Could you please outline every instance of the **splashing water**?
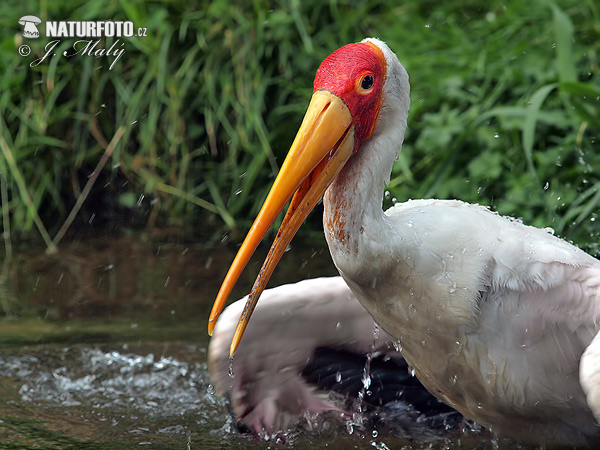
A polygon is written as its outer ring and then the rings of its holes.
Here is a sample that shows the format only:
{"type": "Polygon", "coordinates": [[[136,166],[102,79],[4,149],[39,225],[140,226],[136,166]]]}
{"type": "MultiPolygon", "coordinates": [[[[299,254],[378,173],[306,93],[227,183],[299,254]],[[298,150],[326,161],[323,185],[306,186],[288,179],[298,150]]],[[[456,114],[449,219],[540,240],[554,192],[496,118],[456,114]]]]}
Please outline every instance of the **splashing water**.
{"type": "Polygon", "coordinates": [[[164,416],[202,410],[207,401],[214,405],[215,400],[211,393],[211,386],[208,381],[207,374],[200,368],[192,364],[181,362],[171,357],[156,358],[154,354],[138,355],[114,351],[104,352],[98,349],[73,349],[67,348],[55,355],[49,354],[0,357],[0,376],[9,377],[17,377],[23,383],[17,392],[24,402],[58,404],[62,406],[78,406],[92,404],[101,409],[110,408],[133,408],[151,415],[164,416]]]}
{"type": "Polygon", "coordinates": [[[230,378],[235,378],[235,375],[233,367],[233,357],[229,357],[228,374],[230,378]]]}
{"type": "Polygon", "coordinates": [[[370,368],[372,359],[372,353],[368,353],[363,371],[363,375],[361,379],[363,385],[363,389],[366,391],[370,388],[371,384],[370,368]]]}

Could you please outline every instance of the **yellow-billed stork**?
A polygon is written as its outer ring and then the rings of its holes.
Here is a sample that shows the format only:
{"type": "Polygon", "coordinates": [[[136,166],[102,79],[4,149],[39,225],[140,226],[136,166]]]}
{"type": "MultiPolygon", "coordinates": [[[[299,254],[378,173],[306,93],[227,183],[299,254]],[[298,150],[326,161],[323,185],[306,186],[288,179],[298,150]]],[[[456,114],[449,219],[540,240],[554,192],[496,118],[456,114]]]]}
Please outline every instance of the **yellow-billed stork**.
{"type": "Polygon", "coordinates": [[[306,216],[324,194],[324,232],[334,263],[353,294],[379,325],[396,340],[406,361],[414,368],[416,376],[431,393],[466,416],[502,434],[540,442],[571,444],[600,442],[600,428],[593,415],[599,416],[598,358],[600,339],[593,340],[600,328],[600,261],[548,232],[499,215],[482,206],[450,200],[413,200],[382,211],[383,191],[404,137],[409,107],[409,75],[387,45],[379,40],[370,38],[338,49],[324,60],[316,74],[313,96],[297,135],[266,200],[226,276],[208,321],[210,334],[234,284],[273,220],[291,198],[290,206],[241,315],[230,349],[233,355],[259,297],[282,254],[306,216]]]}

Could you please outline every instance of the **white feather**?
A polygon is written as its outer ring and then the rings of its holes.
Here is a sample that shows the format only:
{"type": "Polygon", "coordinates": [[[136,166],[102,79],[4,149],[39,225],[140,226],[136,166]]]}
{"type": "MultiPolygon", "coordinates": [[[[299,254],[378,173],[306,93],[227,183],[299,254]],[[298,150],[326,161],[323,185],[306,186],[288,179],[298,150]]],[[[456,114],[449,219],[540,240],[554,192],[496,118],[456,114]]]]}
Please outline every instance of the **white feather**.
{"type": "Polygon", "coordinates": [[[308,418],[327,411],[343,412],[333,403],[323,398],[306,383],[300,373],[311,359],[317,347],[331,347],[361,353],[384,350],[393,351],[393,346],[389,337],[384,333],[373,334],[375,326],[372,318],[357,301],[341,277],[331,277],[306,280],[264,291],[246,331],[237,353],[231,364],[234,377],[228,377],[229,365],[229,345],[246,298],[241,299],[226,308],[219,319],[209,346],[209,372],[218,394],[228,393],[235,418],[257,432],[266,432],[268,437],[280,430],[286,430],[304,416],[308,418]]]}

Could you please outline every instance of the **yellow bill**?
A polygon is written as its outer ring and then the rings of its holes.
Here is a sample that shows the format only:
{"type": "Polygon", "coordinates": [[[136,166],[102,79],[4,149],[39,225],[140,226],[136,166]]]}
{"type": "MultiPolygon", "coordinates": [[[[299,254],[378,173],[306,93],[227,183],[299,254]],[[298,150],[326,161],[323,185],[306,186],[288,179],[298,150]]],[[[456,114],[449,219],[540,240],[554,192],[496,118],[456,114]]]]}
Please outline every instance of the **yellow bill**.
{"type": "Polygon", "coordinates": [[[230,348],[230,356],[234,354],[258,300],[276,266],[293,237],[309,213],[313,209],[353,152],[355,147],[353,118],[346,104],[337,96],[328,91],[319,90],[314,93],[300,128],[277,177],[260,211],[237,254],[224,280],[213,306],[208,325],[208,331],[211,336],[213,329],[229,295],[244,268],[267,231],[290,198],[290,206],[251,291],[237,326],[230,348]]]}

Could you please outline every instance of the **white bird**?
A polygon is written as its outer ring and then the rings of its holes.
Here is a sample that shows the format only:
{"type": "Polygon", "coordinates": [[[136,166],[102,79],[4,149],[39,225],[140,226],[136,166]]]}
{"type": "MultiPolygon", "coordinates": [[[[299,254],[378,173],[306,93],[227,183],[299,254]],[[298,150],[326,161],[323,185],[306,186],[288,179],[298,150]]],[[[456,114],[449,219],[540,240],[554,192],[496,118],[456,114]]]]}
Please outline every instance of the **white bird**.
{"type": "Polygon", "coordinates": [[[600,261],[548,232],[493,213],[484,207],[455,201],[417,200],[395,205],[384,213],[381,208],[384,188],[403,140],[409,106],[408,74],[388,46],[375,38],[341,47],[324,60],[316,74],[313,96],[300,130],[266,200],[229,271],[213,307],[209,323],[210,333],[233,285],[263,236],[287,201],[293,196],[287,213],[242,314],[230,348],[233,355],[257,301],[281,255],[310,210],[324,193],[324,233],[335,265],[352,292],[380,326],[397,341],[403,356],[415,371],[417,377],[431,393],[467,417],[499,433],[534,442],[578,445],[600,442],[600,429],[590,408],[600,417],[597,361],[600,306],[600,261]]]}

